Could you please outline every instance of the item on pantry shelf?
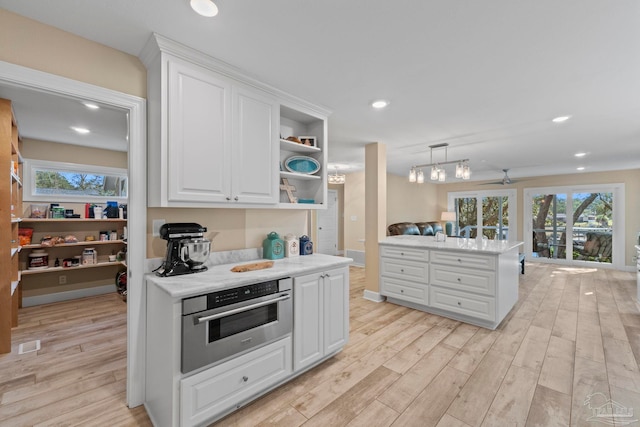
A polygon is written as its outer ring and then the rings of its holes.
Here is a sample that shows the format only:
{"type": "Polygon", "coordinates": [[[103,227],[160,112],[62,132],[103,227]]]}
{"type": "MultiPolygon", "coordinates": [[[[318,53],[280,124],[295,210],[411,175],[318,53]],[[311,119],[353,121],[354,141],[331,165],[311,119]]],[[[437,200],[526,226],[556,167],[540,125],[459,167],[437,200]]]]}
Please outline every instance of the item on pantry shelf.
{"type": "Polygon", "coordinates": [[[34,249],[29,255],[29,265],[28,269],[44,269],[48,268],[48,253],[43,250],[45,249],[34,249]]]}
{"type": "Polygon", "coordinates": [[[91,235],[87,235],[85,238],[85,241],[95,241],[95,236],[91,235]]]}
{"type": "Polygon", "coordinates": [[[100,206],[95,206],[93,207],[94,217],[96,219],[102,219],[103,215],[103,208],[100,206]]]}
{"type": "Polygon", "coordinates": [[[80,266],[82,260],[82,256],[81,255],[77,255],[72,258],[72,266],[75,267],[80,266]]]}
{"type": "Polygon", "coordinates": [[[112,230],[109,237],[109,240],[118,240],[117,231],[118,230],[112,230]]]}
{"type": "Polygon", "coordinates": [[[109,261],[111,262],[115,262],[116,260],[116,255],[114,254],[110,255],[109,256],[109,261]]]}
{"type": "Polygon", "coordinates": [[[62,267],[68,268],[66,267],[72,267],[73,265],[73,258],[65,258],[64,260],[63,258],[62,267]]]}
{"type": "Polygon", "coordinates": [[[65,243],[65,239],[63,237],[59,236],[44,236],[41,240],[41,245],[44,246],[49,247],[65,243]]]}
{"type": "Polygon", "coordinates": [[[86,248],[83,250],[82,259],[82,264],[85,265],[97,264],[97,253],[94,248],[86,248]]]}
{"type": "Polygon", "coordinates": [[[294,136],[290,136],[286,138],[286,140],[300,144],[303,142],[301,141],[300,140],[300,139],[294,136]]]}
{"type": "Polygon", "coordinates": [[[263,258],[270,259],[280,259],[284,257],[284,243],[283,241],[276,232],[271,232],[263,242],[263,258]]]}
{"type": "Polygon", "coordinates": [[[68,235],[64,237],[64,243],[69,243],[67,244],[74,243],[78,243],[78,240],[76,236],[72,235],[68,235]]]}
{"type": "Polygon", "coordinates": [[[315,200],[313,199],[298,199],[298,203],[307,204],[314,204],[315,202],[315,200]]]}
{"type": "Polygon", "coordinates": [[[56,258],[54,263],[54,267],[59,267],[60,265],[60,263],[59,258],[56,258]]]}
{"type": "Polygon", "coordinates": [[[284,240],[285,244],[285,257],[293,257],[301,255],[300,254],[298,237],[290,233],[285,236],[284,240]]]}
{"type": "Polygon", "coordinates": [[[33,233],[33,229],[31,228],[19,228],[18,235],[19,233],[19,242],[20,246],[25,246],[31,244],[33,233]]]}
{"type": "Polygon", "coordinates": [[[240,265],[234,267],[229,271],[236,272],[244,272],[270,268],[273,266],[273,261],[267,261],[265,262],[252,263],[248,264],[240,265]]]}
{"type": "Polygon", "coordinates": [[[47,217],[48,205],[44,204],[31,204],[30,207],[30,217],[33,218],[45,218],[47,217]]]}
{"type": "Polygon", "coordinates": [[[109,236],[108,231],[100,231],[99,234],[99,241],[105,241],[109,240],[109,236]]]}
{"type": "Polygon", "coordinates": [[[313,244],[310,240],[308,236],[304,235],[300,237],[300,255],[309,255],[313,254],[313,244]]]}

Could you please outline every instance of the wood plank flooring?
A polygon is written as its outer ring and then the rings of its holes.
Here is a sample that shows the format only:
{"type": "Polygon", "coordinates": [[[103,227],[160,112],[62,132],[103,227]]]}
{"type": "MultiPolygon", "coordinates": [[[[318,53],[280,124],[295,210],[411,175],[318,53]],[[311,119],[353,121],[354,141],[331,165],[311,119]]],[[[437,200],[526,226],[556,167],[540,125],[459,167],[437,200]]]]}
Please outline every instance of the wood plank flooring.
{"type": "MultiPolygon", "coordinates": [[[[492,331],[387,303],[374,303],[363,299],[365,270],[351,266],[351,329],[349,345],[338,355],[216,423],[216,427],[237,426],[437,426],[441,427],[548,426],[586,426],[603,425],[591,419],[595,409],[611,399],[637,415],[617,422],[640,419],[640,314],[635,303],[636,287],[634,273],[527,263],[526,275],[520,275],[520,299],[498,330],[492,331]]],[[[125,404],[126,338],[126,305],[114,294],[55,304],[21,309],[19,327],[13,330],[12,354],[0,355],[0,426],[147,426],[151,424],[143,407],[128,409],[125,404]],[[41,339],[40,351],[17,355],[17,346],[35,339],[41,339]]],[[[613,417],[599,419],[614,425],[613,417]]]]}

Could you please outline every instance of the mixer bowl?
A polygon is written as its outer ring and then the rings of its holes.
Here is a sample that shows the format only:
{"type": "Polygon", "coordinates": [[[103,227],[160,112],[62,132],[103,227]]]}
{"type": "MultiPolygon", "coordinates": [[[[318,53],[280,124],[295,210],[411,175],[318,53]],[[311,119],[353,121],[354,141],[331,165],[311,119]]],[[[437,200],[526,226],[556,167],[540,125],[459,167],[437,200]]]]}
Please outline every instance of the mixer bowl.
{"type": "Polygon", "coordinates": [[[181,242],[181,249],[180,251],[182,260],[188,264],[190,268],[194,270],[205,269],[204,263],[209,258],[211,241],[205,239],[189,239],[181,242]]]}

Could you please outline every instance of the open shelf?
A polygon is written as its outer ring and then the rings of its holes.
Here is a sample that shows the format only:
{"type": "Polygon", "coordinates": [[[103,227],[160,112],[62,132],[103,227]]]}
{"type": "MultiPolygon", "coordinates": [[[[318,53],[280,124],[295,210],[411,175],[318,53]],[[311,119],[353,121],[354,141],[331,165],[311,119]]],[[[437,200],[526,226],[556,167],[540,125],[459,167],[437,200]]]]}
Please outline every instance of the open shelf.
{"type": "Polygon", "coordinates": [[[294,142],[284,139],[280,139],[280,146],[281,150],[283,150],[300,153],[317,153],[322,151],[321,148],[317,147],[308,146],[294,142]]]}
{"type": "Polygon", "coordinates": [[[82,265],[74,267],[50,267],[45,269],[29,270],[22,270],[21,275],[29,275],[47,273],[67,271],[78,270],[90,268],[97,268],[113,266],[123,266],[123,263],[120,261],[108,262],[101,262],[96,264],[92,264],[82,265]]]}
{"type": "Polygon", "coordinates": [[[96,218],[23,218],[22,221],[24,223],[36,223],[59,222],[67,221],[74,222],[126,222],[126,219],[112,218],[94,219],[96,218]]]}
{"type": "Polygon", "coordinates": [[[35,244],[25,245],[21,247],[28,249],[35,249],[44,248],[42,249],[60,248],[78,246],[92,246],[110,244],[119,244],[126,243],[122,240],[111,240],[101,241],[98,240],[94,241],[85,241],[74,243],[68,243],[60,244],[49,246],[39,244],[35,244]]]}
{"type": "Polygon", "coordinates": [[[316,175],[303,174],[301,173],[289,172],[281,171],[280,173],[280,177],[283,178],[293,179],[304,180],[319,180],[323,177],[316,175]]]}

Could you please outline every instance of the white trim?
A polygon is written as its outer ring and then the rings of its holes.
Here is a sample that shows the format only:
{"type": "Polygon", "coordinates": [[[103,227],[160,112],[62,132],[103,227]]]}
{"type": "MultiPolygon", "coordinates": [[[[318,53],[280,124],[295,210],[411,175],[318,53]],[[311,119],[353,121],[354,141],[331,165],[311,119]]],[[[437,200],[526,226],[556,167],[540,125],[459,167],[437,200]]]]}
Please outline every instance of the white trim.
{"type": "Polygon", "coordinates": [[[23,165],[23,201],[49,201],[54,200],[64,202],[70,202],[79,203],[92,202],[103,203],[110,200],[126,203],[129,197],[103,196],[91,196],[83,195],[79,196],[59,194],[41,195],[35,194],[36,171],[42,169],[52,171],[74,172],[83,173],[101,174],[113,177],[125,178],[128,188],[128,174],[127,169],[93,165],[51,161],[25,158],[23,165]]]}
{"type": "Polygon", "coordinates": [[[371,291],[369,290],[365,290],[364,293],[363,298],[370,301],[377,302],[375,303],[383,302],[387,299],[378,292],[371,291]]]}
{"type": "MultiPolygon", "coordinates": [[[[555,263],[566,265],[599,268],[610,268],[622,270],[626,266],[625,251],[625,183],[612,183],[610,184],[573,185],[550,187],[524,188],[523,193],[523,218],[525,225],[523,233],[524,249],[528,259],[546,263],[555,263]],[[590,193],[594,192],[612,192],[614,197],[613,224],[613,236],[612,263],[603,263],[562,259],[549,260],[545,258],[534,258],[532,254],[533,227],[532,210],[532,197],[537,194],[567,194],[567,218],[574,216],[572,202],[574,193],[590,193]]],[[[566,232],[572,234],[573,224],[567,223],[566,232]]],[[[567,255],[573,251],[567,250],[567,255]]]]}
{"type": "Polygon", "coordinates": [[[353,259],[353,265],[361,267],[365,267],[365,251],[359,250],[347,249],[346,252],[346,257],[349,258],[353,259]]]}
{"type": "Polygon", "coordinates": [[[116,293],[116,287],[114,283],[110,285],[107,285],[85,288],[75,290],[59,292],[23,298],[22,302],[23,307],[27,307],[58,302],[99,295],[111,293],[116,293]]]}
{"type": "Polygon", "coordinates": [[[129,407],[140,406],[144,401],[145,372],[144,367],[145,354],[146,300],[144,284],[144,269],[146,254],[146,219],[147,215],[146,200],[146,100],[142,98],[6,62],[0,60],[0,84],[26,89],[35,90],[66,97],[74,97],[109,105],[118,108],[128,110],[129,126],[129,143],[128,162],[129,184],[128,221],[129,238],[128,243],[128,261],[127,346],[127,403],[129,407]]]}

